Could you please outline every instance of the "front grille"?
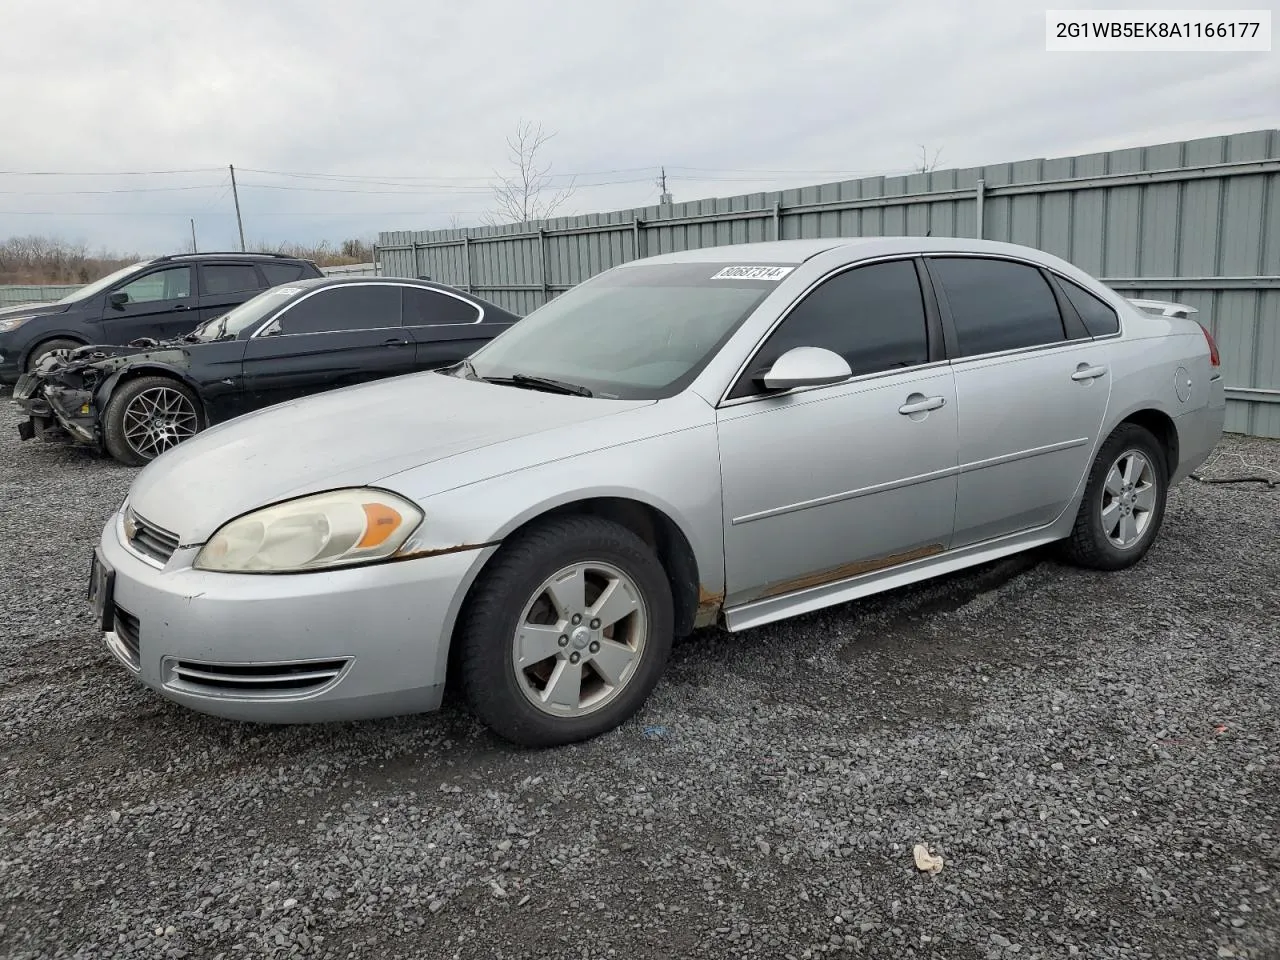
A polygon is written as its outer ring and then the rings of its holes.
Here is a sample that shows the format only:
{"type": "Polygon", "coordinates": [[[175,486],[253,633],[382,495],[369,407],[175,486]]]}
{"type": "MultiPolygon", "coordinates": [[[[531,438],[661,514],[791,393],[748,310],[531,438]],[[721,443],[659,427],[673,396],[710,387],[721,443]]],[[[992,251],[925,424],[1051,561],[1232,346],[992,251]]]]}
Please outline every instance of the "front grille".
{"type": "Polygon", "coordinates": [[[114,631],[120,648],[126,655],[129,662],[133,667],[138,668],[140,661],[140,649],[139,645],[140,627],[140,622],[138,618],[116,604],[113,611],[114,631]]]}
{"type": "Polygon", "coordinates": [[[350,661],[346,658],[339,659],[251,664],[227,664],[182,660],[169,661],[170,684],[193,692],[214,695],[263,698],[300,695],[314,692],[336,681],[350,661]]]}
{"type": "MultiPolygon", "coordinates": [[[[132,520],[134,529],[129,539],[130,545],[140,553],[161,563],[166,563],[177,549],[180,541],[178,536],[147,521],[131,510],[127,518],[132,520]]],[[[130,526],[126,521],[126,531],[130,526]]]]}

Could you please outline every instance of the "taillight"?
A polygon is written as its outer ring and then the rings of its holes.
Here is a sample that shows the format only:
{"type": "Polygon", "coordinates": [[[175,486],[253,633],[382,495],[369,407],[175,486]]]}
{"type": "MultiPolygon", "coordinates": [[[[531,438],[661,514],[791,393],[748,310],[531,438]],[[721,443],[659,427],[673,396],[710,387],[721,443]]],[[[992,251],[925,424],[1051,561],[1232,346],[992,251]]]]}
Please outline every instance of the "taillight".
{"type": "Polygon", "coordinates": [[[1199,324],[1201,328],[1209,348],[1211,367],[1216,368],[1220,366],[1220,355],[1215,340],[1207,327],[1203,324],[1199,324]]]}

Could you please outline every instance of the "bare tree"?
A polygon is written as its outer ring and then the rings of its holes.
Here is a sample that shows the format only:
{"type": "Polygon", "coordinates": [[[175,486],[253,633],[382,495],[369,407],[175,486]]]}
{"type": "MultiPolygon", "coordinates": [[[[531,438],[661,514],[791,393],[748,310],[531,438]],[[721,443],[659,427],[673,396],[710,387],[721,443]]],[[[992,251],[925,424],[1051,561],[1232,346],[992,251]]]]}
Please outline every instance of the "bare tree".
{"type": "Polygon", "coordinates": [[[514,169],[508,176],[496,172],[493,187],[495,209],[485,215],[484,219],[487,224],[522,223],[549,217],[573,195],[576,178],[570,178],[567,184],[559,186],[551,172],[551,164],[542,160],[540,150],[557,134],[544,132],[541,125],[521,120],[513,135],[507,139],[510,163],[514,169]]]}
{"type": "Polygon", "coordinates": [[[929,158],[928,150],[924,145],[920,145],[920,158],[915,167],[915,172],[920,173],[930,173],[936,169],[942,152],[941,147],[934,153],[932,159],[929,158]]]}
{"type": "Polygon", "coordinates": [[[465,229],[467,226],[465,220],[466,219],[462,214],[454,213],[449,216],[449,227],[452,229],[465,229]]]}

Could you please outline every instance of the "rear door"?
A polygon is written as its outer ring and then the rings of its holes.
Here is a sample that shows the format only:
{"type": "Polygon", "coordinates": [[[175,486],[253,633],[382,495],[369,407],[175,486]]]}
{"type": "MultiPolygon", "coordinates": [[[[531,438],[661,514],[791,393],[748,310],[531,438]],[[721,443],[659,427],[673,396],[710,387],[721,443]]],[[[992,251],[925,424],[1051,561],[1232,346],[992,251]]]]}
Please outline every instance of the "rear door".
{"type": "Polygon", "coordinates": [[[957,392],[960,470],[953,549],[1048,525],[1064,512],[1089,468],[1105,417],[1111,388],[1108,341],[1090,339],[1078,315],[1045,272],[1030,263],[987,257],[937,256],[926,258],[947,329],[957,392]]]}
{"type": "Polygon", "coordinates": [[[510,324],[486,321],[482,309],[468,300],[435,289],[405,285],[403,290],[403,313],[405,330],[414,343],[414,365],[417,370],[445,366],[465,358],[510,324]]]}
{"type": "Polygon", "coordinates": [[[363,283],[321,288],[287,307],[263,330],[249,340],[244,359],[245,386],[250,404],[254,408],[295,399],[307,394],[414,371],[414,348],[401,323],[401,286],[393,283],[363,283]]]}
{"type": "Polygon", "coordinates": [[[163,339],[184,334],[194,328],[199,322],[198,302],[195,293],[193,269],[190,265],[177,265],[152,270],[112,289],[106,295],[101,321],[102,333],[101,342],[109,344],[126,344],[140,337],[163,339]],[[127,299],[121,304],[112,304],[113,294],[124,294],[127,299]]]}
{"type": "Polygon", "coordinates": [[[254,296],[268,285],[253,264],[241,262],[208,262],[198,265],[200,323],[225,313],[254,296]]]}

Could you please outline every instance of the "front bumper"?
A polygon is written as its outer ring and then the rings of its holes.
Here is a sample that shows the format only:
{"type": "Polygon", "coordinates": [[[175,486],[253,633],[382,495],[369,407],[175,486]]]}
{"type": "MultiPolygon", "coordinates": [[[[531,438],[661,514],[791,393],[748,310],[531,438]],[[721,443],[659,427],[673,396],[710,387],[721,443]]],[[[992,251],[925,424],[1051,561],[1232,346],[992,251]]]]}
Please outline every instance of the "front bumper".
{"type": "Polygon", "coordinates": [[[32,397],[12,401],[27,418],[26,424],[18,424],[21,439],[65,440],[69,438],[81,443],[98,445],[100,436],[92,392],[43,384],[32,397]]]}
{"type": "Polygon", "coordinates": [[[180,548],[162,569],[124,545],[119,514],[106,525],[99,546],[100,556],[114,573],[105,640],[110,651],[147,686],[176,702],[200,712],[234,719],[273,723],[301,723],[361,719],[430,711],[439,707],[444,689],[449,641],[457,611],[474,574],[494,549],[468,551],[351,569],[288,575],[236,575],[192,570],[197,548],[180,548]]]}

